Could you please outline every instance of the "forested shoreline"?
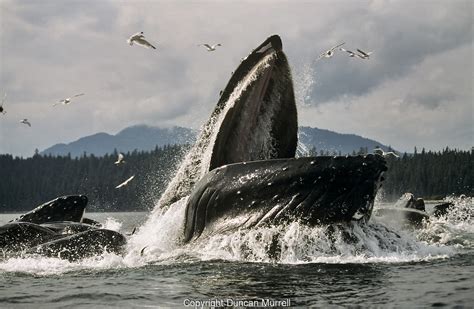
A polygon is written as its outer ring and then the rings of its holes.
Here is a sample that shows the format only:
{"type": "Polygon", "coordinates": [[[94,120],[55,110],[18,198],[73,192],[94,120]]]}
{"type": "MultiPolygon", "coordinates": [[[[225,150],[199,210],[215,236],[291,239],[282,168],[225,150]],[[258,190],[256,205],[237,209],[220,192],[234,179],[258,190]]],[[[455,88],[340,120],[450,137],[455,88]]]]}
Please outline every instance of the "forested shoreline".
{"type": "MultiPolygon", "coordinates": [[[[155,148],[152,152],[134,151],[125,154],[126,163],[118,166],[114,165],[118,152],[100,157],[84,153],[79,159],[68,156],[45,156],[37,154],[30,158],[13,157],[12,155],[0,155],[0,212],[12,212],[30,210],[42,203],[59,196],[73,194],[86,194],[89,199],[88,211],[148,211],[153,207],[173,175],[185,152],[186,146],[173,145],[155,148]],[[132,175],[136,177],[126,186],[119,189],[114,188],[132,175]]],[[[383,186],[384,197],[389,200],[397,199],[402,193],[411,192],[417,197],[434,198],[442,198],[449,195],[473,195],[474,174],[473,151],[451,150],[447,148],[440,152],[423,151],[403,155],[397,159],[388,159],[388,169],[383,186]]],[[[312,149],[311,154],[333,155],[312,149]]],[[[358,154],[366,152],[364,148],[358,154]]]]}

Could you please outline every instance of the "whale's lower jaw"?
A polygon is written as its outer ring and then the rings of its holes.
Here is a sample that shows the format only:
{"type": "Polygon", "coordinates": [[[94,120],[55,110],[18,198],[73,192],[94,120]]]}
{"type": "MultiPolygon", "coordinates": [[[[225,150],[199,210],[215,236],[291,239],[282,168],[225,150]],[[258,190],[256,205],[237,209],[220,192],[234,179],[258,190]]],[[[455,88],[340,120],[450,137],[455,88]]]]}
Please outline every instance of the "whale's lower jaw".
{"type": "Polygon", "coordinates": [[[294,221],[298,221],[311,225],[330,223],[347,222],[353,220],[366,220],[370,218],[376,193],[382,181],[382,175],[386,168],[385,160],[380,156],[369,155],[353,157],[322,157],[291,159],[279,159],[233,164],[221,167],[209,172],[197,185],[187,201],[184,234],[184,242],[199,237],[205,230],[205,234],[212,234],[214,229],[218,231],[240,228],[250,228],[264,224],[281,224],[294,221]],[[230,223],[226,227],[226,221],[230,223]]]}

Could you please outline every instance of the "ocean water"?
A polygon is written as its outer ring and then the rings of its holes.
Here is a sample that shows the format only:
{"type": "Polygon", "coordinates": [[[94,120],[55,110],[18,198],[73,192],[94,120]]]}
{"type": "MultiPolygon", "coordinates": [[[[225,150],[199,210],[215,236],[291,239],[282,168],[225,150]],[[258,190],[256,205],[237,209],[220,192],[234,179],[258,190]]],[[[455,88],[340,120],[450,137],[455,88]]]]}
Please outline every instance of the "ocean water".
{"type": "MultiPolygon", "coordinates": [[[[162,307],[209,307],[215,305],[251,305],[332,306],[379,306],[398,307],[455,306],[474,307],[474,230],[472,224],[472,199],[453,199],[457,207],[445,217],[428,222],[420,229],[391,225],[382,218],[373,216],[369,224],[332,227],[327,226],[309,227],[294,223],[287,226],[262,228],[203,238],[191,244],[183,245],[179,242],[184,211],[185,198],[161,214],[133,213],[91,213],[86,216],[105,223],[106,227],[126,233],[139,226],[138,232],[130,238],[126,254],[122,257],[110,254],[73,263],[53,258],[16,258],[0,261],[0,308],[24,307],[49,308],[75,307],[80,308],[111,307],[137,308],[162,307]],[[277,254],[272,254],[268,244],[277,242],[280,248],[277,254]]],[[[0,217],[1,225],[17,215],[3,213],[0,217]]]]}

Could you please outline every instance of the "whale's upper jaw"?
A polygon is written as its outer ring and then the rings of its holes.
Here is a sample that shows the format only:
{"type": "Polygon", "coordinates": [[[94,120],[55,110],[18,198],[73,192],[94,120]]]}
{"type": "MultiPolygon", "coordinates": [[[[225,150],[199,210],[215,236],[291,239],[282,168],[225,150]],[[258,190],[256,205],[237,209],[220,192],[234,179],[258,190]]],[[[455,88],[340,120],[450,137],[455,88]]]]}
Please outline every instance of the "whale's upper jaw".
{"type": "Polygon", "coordinates": [[[279,158],[290,158],[295,156],[297,141],[297,113],[291,74],[288,62],[282,50],[281,39],[276,34],[267,39],[250,53],[241,63],[233,74],[222,94],[212,115],[219,115],[223,117],[213,147],[209,170],[231,163],[279,158]]]}

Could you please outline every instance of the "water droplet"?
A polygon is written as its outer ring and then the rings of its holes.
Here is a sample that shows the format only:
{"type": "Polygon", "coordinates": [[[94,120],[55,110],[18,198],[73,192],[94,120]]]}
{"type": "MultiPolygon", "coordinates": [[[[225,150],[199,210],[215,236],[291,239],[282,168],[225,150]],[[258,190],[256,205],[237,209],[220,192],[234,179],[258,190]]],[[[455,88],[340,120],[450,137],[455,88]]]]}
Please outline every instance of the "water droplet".
{"type": "Polygon", "coordinates": [[[288,170],[288,167],[283,167],[282,171],[283,170],[284,171],[288,170]]]}
{"type": "Polygon", "coordinates": [[[315,164],[315,161],[311,161],[310,164],[313,165],[315,164]]]}
{"type": "Polygon", "coordinates": [[[240,195],[241,193],[241,191],[237,191],[237,195],[240,195]]]}
{"type": "Polygon", "coordinates": [[[272,182],[270,182],[266,185],[271,186],[272,184],[272,182]]]}

